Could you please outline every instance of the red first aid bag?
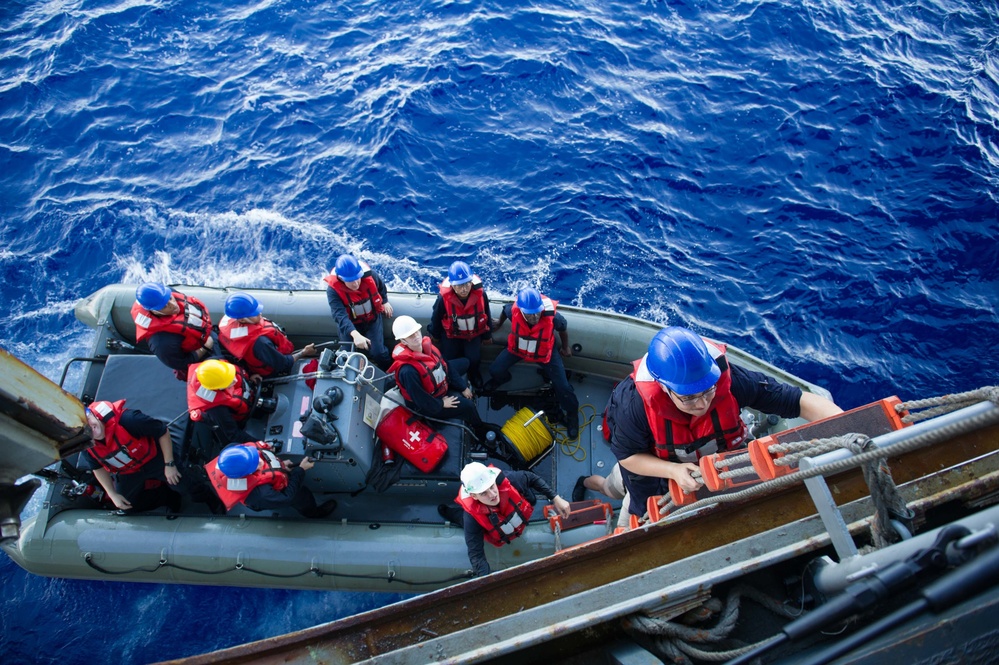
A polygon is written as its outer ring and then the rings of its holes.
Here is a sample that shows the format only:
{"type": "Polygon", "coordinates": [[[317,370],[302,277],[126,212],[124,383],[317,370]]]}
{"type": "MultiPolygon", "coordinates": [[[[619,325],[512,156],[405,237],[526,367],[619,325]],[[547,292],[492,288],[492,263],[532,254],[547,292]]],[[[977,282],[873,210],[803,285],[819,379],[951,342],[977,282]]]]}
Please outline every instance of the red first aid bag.
{"type": "Polygon", "coordinates": [[[388,447],[423,472],[428,473],[438,466],[447,450],[447,443],[444,437],[418,418],[405,407],[400,406],[395,408],[384,417],[376,428],[376,436],[388,447]]]}

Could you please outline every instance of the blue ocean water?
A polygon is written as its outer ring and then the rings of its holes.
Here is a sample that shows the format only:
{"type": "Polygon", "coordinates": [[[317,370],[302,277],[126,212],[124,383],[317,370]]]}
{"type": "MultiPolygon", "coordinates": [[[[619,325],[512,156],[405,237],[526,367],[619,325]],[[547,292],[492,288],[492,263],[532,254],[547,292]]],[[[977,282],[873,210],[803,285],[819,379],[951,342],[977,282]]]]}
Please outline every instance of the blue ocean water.
{"type": "MultiPolygon", "coordinates": [[[[561,301],[687,326],[742,348],[829,389],[844,408],[892,394],[913,399],[995,384],[999,378],[999,242],[999,4],[994,0],[671,0],[667,1],[385,0],[7,0],[0,7],[0,344],[56,380],[66,360],[89,351],[90,335],[72,316],[74,302],[104,284],[148,279],[213,285],[314,288],[336,254],[354,251],[374,265],[396,290],[432,290],[452,260],[467,259],[497,296],[531,283],[561,301]]],[[[0,649],[5,663],[136,663],[189,655],[310,626],[391,602],[397,595],[267,591],[52,580],[27,575],[0,553],[0,649]]]]}

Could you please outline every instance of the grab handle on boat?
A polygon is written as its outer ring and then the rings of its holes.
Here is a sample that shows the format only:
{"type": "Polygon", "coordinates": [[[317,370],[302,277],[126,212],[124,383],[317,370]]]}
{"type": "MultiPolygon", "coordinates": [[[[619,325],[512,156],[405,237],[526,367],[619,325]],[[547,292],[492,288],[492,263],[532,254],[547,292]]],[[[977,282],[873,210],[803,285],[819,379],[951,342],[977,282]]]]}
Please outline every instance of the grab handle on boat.
{"type": "Polygon", "coordinates": [[[358,381],[371,382],[374,378],[374,365],[368,362],[367,358],[362,353],[352,352],[351,353],[337,356],[337,365],[345,370],[344,382],[350,385],[355,385],[358,381]],[[358,362],[356,364],[352,362],[356,357],[358,362]],[[354,378],[350,378],[352,372],[354,378]]]}

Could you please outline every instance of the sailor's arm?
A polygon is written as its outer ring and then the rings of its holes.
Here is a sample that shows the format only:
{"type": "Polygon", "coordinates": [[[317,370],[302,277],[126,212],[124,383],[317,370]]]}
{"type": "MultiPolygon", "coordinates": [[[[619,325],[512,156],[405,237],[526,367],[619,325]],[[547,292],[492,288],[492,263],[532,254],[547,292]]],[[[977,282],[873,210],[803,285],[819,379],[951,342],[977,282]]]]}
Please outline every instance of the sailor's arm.
{"type": "Polygon", "coordinates": [[[561,314],[556,313],[554,319],[554,330],[559,334],[560,341],[559,354],[565,357],[572,357],[572,351],[569,343],[569,339],[567,329],[567,322],[561,314]]]}
{"type": "Polygon", "coordinates": [[[121,510],[127,510],[132,508],[131,503],[121,494],[115,489],[113,481],[109,472],[102,467],[97,467],[93,472],[95,477],[103,488],[116,507],[121,510]]]}
{"type": "Polygon", "coordinates": [[[634,474],[649,477],[656,477],[673,480],[686,492],[691,492],[697,489],[701,484],[699,480],[694,479],[690,474],[694,471],[699,471],[699,467],[692,463],[680,463],[668,461],[648,453],[635,453],[628,457],[619,460],[619,464],[624,468],[634,474]]]}
{"type": "Polygon", "coordinates": [[[803,391],[799,402],[800,408],[800,416],[809,422],[822,419],[842,413],[842,409],[830,400],[817,394],[803,391]]]}
{"type": "Polygon", "coordinates": [[[158,444],[162,452],[164,460],[164,475],[169,485],[176,485],[180,482],[181,475],[177,468],[175,463],[173,445],[169,430],[166,430],[158,439],[158,444]]]}
{"type": "Polygon", "coordinates": [[[490,574],[491,570],[484,552],[484,532],[481,526],[467,513],[463,513],[463,528],[469,560],[476,577],[480,577],[490,574]]]}
{"type": "Polygon", "coordinates": [[[442,398],[435,397],[426,391],[423,386],[416,369],[409,365],[399,368],[397,375],[397,382],[405,389],[417,411],[421,414],[432,417],[441,417],[443,410],[448,406],[445,402],[446,397],[442,398]]]}
{"type": "Polygon", "coordinates": [[[371,274],[375,282],[378,291],[383,301],[383,309],[382,314],[387,318],[393,318],[394,314],[394,308],[388,300],[388,294],[386,285],[380,276],[372,270],[371,274]]]}
{"type": "Polygon", "coordinates": [[[512,308],[510,304],[506,304],[501,310],[499,318],[495,320],[492,330],[495,331],[499,329],[507,319],[509,319],[512,315],[512,308]]]}
{"type": "Polygon", "coordinates": [[[337,326],[340,338],[343,339],[351,337],[356,330],[354,325],[350,318],[346,305],[335,290],[331,287],[327,286],[327,298],[332,317],[337,326]]]}
{"type": "Polygon", "coordinates": [[[443,296],[438,295],[433,306],[430,322],[427,328],[428,335],[434,340],[440,340],[445,334],[443,324],[443,318],[445,314],[445,310],[443,296]]]}

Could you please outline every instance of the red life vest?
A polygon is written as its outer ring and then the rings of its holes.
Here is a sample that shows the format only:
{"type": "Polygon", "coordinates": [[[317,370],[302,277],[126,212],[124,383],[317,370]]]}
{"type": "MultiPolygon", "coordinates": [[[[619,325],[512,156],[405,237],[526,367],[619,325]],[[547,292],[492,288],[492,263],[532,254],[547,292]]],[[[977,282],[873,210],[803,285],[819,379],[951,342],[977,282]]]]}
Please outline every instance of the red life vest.
{"type": "Polygon", "coordinates": [[[224,315],[219,326],[219,339],[225,349],[246,366],[250,373],[266,377],[274,373],[274,368],[261,362],[254,354],[253,348],[257,340],[261,337],[266,337],[273,342],[279,353],[287,355],[294,351],[294,346],[278,325],[263,317],[258,323],[243,323],[224,315]]]}
{"type": "Polygon", "coordinates": [[[221,406],[230,407],[236,421],[241,422],[248,417],[255,399],[255,392],[250,383],[246,371],[236,366],[236,379],[230,387],[220,390],[210,390],[202,386],[198,380],[196,372],[201,363],[195,363],[189,369],[187,383],[187,402],[191,421],[200,421],[205,410],[221,406]]]}
{"type": "Polygon", "coordinates": [[[358,290],[352,291],[348,289],[342,279],[336,275],[335,268],[323,280],[328,286],[334,289],[347,309],[350,320],[356,324],[366,324],[374,321],[383,311],[383,300],[367,263],[363,261],[358,261],[363,271],[358,290]]]}
{"type": "Polygon", "coordinates": [[[464,303],[456,294],[450,284],[449,279],[445,279],[439,287],[446,315],[442,319],[443,332],[448,338],[459,339],[473,339],[491,330],[490,313],[486,311],[482,283],[478,275],[473,275],[471,283],[473,287],[464,303]]]}
{"type": "Polygon", "coordinates": [[[500,500],[496,506],[487,506],[471,496],[462,487],[455,501],[483,527],[485,540],[498,548],[516,539],[525,529],[534,508],[513,486],[505,477],[498,485],[500,500]]]}
{"type": "Polygon", "coordinates": [[[124,427],[119,425],[119,421],[125,410],[125,399],[114,402],[100,401],[91,403],[88,408],[104,425],[105,435],[103,440],[94,440],[94,444],[88,451],[109,473],[127,474],[134,473],[156,456],[158,448],[158,442],[150,437],[135,437],[124,427]]]}
{"type": "Polygon", "coordinates": [[[135,302],[130,311],[136,327],[136,342],[140,342],[156,333],[164,332],[181,335],[183,339],[181,346],[183,353],[190,353],[203,346],[212,331],[212,323],[209,311],[201,301],[192,296],[187,296],[174,290],[173,296],[181,310],[171,316],[158,316],[135,302]]]}
{"type": "Polygon", "coordinates": [[[722,371],[716,386],[716,393],[706,414],[699,417],[694,417],[679,410],[670,398],[648,371],[645,365],[646,356],[634,362],[634,370],[631,376],[642,399],[655,444],[654,452],[656,456],[669,461],[692,462],[696,463],[699,458],[717,452],[722,448],[731,450],[742,446],[745,438],[745,426],[740,416],[740,408],[731,390],[731,370],[728,365],[724,346],[718,346],[706,341],[708,347],[722,371]]]}
{"type": "Polygon", "coordinates": [[[237,479],[227,477],[218,468],[218,456],[203,467],[207,472],[212,486],[224,504],[227,510],[231,510],[236,504],[243,503],[249,494],[258,486],[268,484],[272,485],[276,491],[283,491],[288,485],[288,476],[280,460],[271,452],[268,444],[261,442],[239,445],[256,445],[261,458],[266,462],[263,469],[258,469],[246,477],[237,479]]]}
{"type": "Polygon", "coordinates": [[[396,383],[405,400],[410,402],[414,401],[399,379],[399,373],[404,366],[412,366],[418,373],[423,389],[429,394],[436,398],[444,397],[448,390],[447,367],[440,353],[432,343],[429,337],[423,336],[422,341],[422,352],[413,352],[405,345],[400,343],[395,346],[392,353],[393,362],[388,371],[395,376],[396,383]]]}
{"type": "Polygon", "coordinates": [[[556,311],[557,302],[542,295],[544,307],[539,320],[534,326],[530,326],[527,322],[516,303],[512,305],[511,321],[512,331],[508,338],[507,351],[529,362],[546,363],[550,360],[555,344],[554,318],[556,311]]]}

